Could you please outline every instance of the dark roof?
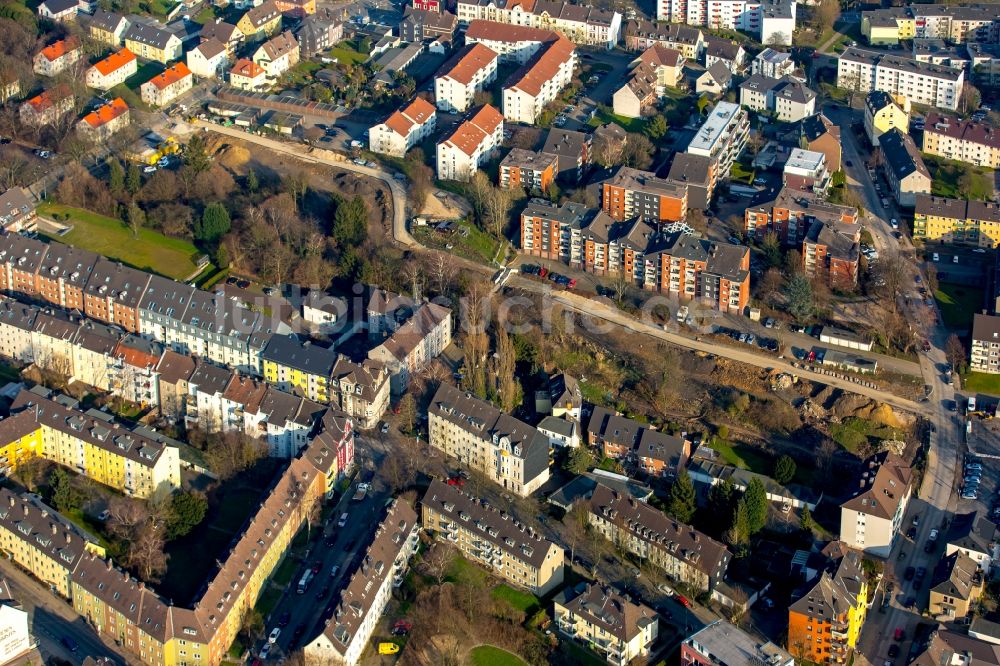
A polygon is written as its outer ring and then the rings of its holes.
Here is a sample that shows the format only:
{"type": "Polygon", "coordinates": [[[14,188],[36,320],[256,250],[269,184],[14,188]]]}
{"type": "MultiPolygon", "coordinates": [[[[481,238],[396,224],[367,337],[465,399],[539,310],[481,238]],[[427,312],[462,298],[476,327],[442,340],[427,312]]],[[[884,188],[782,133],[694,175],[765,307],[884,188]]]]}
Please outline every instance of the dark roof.
{"type": "Polygon", "coordinates": [[[732,72],[720,59],[711,65],[706,71],[707,74],[722,87],[728,87],[732,79],[732,72]]]}
{"type": "Polygon", "coordinates": [[[94,14],[90,20],[91,26],[107,31],[112,32],[117,29],[125,17],[119,14],[98,9],[94,14]]]}
{"type": "Polygon", "coordinates": [[[946,542],[959,548],[975,552],[984,553],[992,557],[993,547],[997,541],[997,526],[984,517],[980,517],[977,512],[972,512],[955,515],[950,524],[947,533],[946,542]]]}
{"type": "Polygon", "coordinates": [[[800,129],[803,137],[810,143],[820,138],[824,135],[828,133],[840,140],[840,128],[827,118],[821,113],[817,113],[803,119],[800,124],[800,129]]]}
{"type": "Polygon", "coordinates": [[[820,622],[832,622],[839,616],[846,613],[857,604],[857,597],[864,579],[864,574],[861,569],[861,559],[855,551],[849,551],[835,566],[834,570],[825,569],[819,576],[809,583],[807,589],[789,607],[790,612],[819,618],[820,622]]]}
{"type": "Polygon", "coordinates": [[[300,342],[294,335],[273,335],[261,355],[261,359],[273,362],[280,365],[296,369],[309,374],[325,377],[329,377],[338,358],[338,354],[331,350],[306,342],[300,342]]]}
{"type": "Polygon", "coordinates": [[[1000,342],[1000,316],[990,315],[975,313],[972,328],[972,341],[995,341],[1000,342]]]}
{"type": "Polygon", "coordinates": [[[170,38],[176,35],[164,27],[145,22],[135,22],[129,26],[124,35],[125,39],[134,41],[160,49],[166,48],[169,42],[170,38]]]}
{"type": "Polygon", "coordinates": [[[869,112],[873,114],[886,107],[894,103],[893,99],[887,92],[879,90],[872,90],[866,95],[865,100],[866,106],[869,112]]]}
{"type": "Polygon", "coordinates": [[[591,141],[590,136],[581,132],[555,128],[551,128],[548,133],[542,151],[546,153],[555,154],[560,157],[560,170],[577,169],[578,161],[584,153],[586,147],[591,141]]]}
{"type": "Polygon", "coordinates": [[[903,133],[898,128],[893,128],[879,137],[881,151],[886,166],[891,169],[897,182],[914,173],[919,173],[930,179],[930,175],[912,138],[908,135],[903,133]]]}
{"type": "Polygon", "coordinates": [[[857,483],[854,495],[840,506],[844,508],[890,520],[895,514],[898,505],[904,496],[908,494],[913,472],[901,457],[891,452],[883,452],[874,455],[865,460],[862,465],[862,471],[857,483]]]}
{"type": "Polygon", "coordinates": [[[951,597],[956,597],[967,601],[971,599],[972,593],[982,582],[982,576],[977,562],[960,550],[958,550],[938,562],[931,580],[930,591],[951,597]]]}
{"type": "Polygon", "coordinates": [[[640,603],[635,602],[609,586],[583,582],[573,589],[566,588],[556,595],[554,601],[588,623],[601,629],[606,633],[624,642],[628,643],[650,625],[658,622],[656,611],[640,603]]]}
{"type": "Polygon", "coordinates": [[[780,79],[774,88],[773,93],[776,97],[780,97],[796,103],[806,104],[816,98],[816,93],[800,81],[790,76],[786,75],[780,79]]]}
{"type": "Polygon", "coordinates": [[[709,35],[705,39],[705,51],[706,55],[724,59],[730,61],[735,61],[739,55],[741,46],[734,41],[709,35]]]}

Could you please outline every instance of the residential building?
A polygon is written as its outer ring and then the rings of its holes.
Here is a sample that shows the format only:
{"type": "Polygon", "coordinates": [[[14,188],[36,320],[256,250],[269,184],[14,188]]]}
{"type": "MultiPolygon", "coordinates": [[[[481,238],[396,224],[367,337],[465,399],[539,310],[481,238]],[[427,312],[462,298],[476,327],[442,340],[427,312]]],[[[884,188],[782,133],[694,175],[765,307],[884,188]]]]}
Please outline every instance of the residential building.
{"type": "Polygon", "coordinates": [[[1000,41],[1000,21],[989,4],[926,6],[920,5],[888,8],[862,12],[861,33],[871,45],[896,45],[902,40],[935,38],[945,40],[953,44],[1000,41]]]}
{"type": "Polygon", "coordinates": [[[208,79],[222,78],[229,63],[229,55],[225,45],[214,38],[210,38],[202,42],[187,53],[186,62],[188,67],[195,76],[208,79]]]}
{"type": "Polygon", "coordinates": [[[348,309],[347,299],[341,297],[333,296],[318,290],[312,290],[302,298],[300,313],[303,321],[311,326],[313,330],[323,335],[331,335],[343,329],[348,324],[345,319],[348,309]]]}
{"type": "Polygon", "coordinates": [[[421,502],[422,523],[425,530],[439,539],[452,544],[468,559],[486,568],[489,572],[519,588],[542,597],[564,582],[565,554],[563,548],[501,510],[465,493],[457,487],[446,484],[439,479],[433,479],[421,502]]]}
{"type": "Polygon", "coordinates": [[[642,171],[628,167],[619,167],[614,174],[600,183],[601,201],[602,208],[612,219],[620,221],[632,220],[637,218],[655,223],[684,220],[687,214],[687,189],[685,185],[659,178],[652,172],[642,171]]]}
{"type": "Polygon", "coordinates": [[[325,9],[323,11],[305,18],[301,23],[296,34],[299,43],[300,55],[305,58],[311,57],[321,52],[330,49],[343,40],[343,22],[334,17],[331,11],[325,9]]]}
{"type": "Polygon", "coordinates": [[[857,645],[860,631],[866,617],[868,602],[868,587],[867,578],[861,567],[862,559],[857,552],[848,550],[841,558],[823,569],[819,575],[807,584],[788,608],[788,651],[796,657],[817,663],[839,663],[847,660],[849,654],[857,645]]]}
{"type": "Polygon", "coordinates": [[[993,169],[1000,169],[1000,130],[987,123],[945,116],[932,111],[927,114],[923,133],[922,148],[924,153],[993,169]]]}
{"type": "Polygon", "coordinates": [[[403,158],[409,150],[431,137],[436,129],[436,108],[422,97],[415,97],[407,106],[394,112],[386,121],[372,127],[369,133],[370,148],[373,152],[403,158]]]}
{"type": "Polygon", "coordinates": [[[399,25],[399,34],[402,40],[408,42],[417,42],[442,38],[450,42],[453,38],[458,25],[458,19],[456,15],[448,11],[428,10],[420,9],[413,6],[407,6],[404,10],[403,17],[399,25]]]}
{"type": "Polygon", "coordinates": [[[716,620],[685,639],[680,646],[680,666],[714,666],[720,662],[732,666],[748,666],[762,663],[771,666],[795,666],[794,658],[785,650],[771,642],[761,640],[724,620],[716,620]]]}
{"type": "Polygon", "coordinates": [[[599,483],[594,489],[588,504],[590,525],[607,539],[662,570],[671,578],[689,585],[700,591],[711,591],[724,577],[731,555],[724,545],[652,507],[599,483]]]}
{"type": "Polygon", "coordinates": [[[731,87],[732,81],[732,72],[721,62],[716,62],[695,79],[695,92],[699,94],[706,93],[720,98],[731,87]]]}
{"type": "Polygon", "coordinates": [[[395,588],[399,587],[408,569],[408,562],[418,548],[420,526],[415,509],[402,499],[391,500],[387,514],[377,527],[374,537],[341,592],[332,617],[328,619],[321,634],[305,644],[303,649],[307,660],[314,660],[318,663],[334,663],[354,666],[359,663],[367,645],[375,631],[395,588]]]}
{"type": "Polygon", "coordinates": [[[533,427],[448,384],[441,384],[428,409],[430,445],[485,475],[492,481],[512,493],[524,497],[529,496],[548,480],[548,440],[533,427]]]}
{"type": "Polygon", "coordinates": [[[271,85],[276,84],[279,77],[298,63],[300,57],[298,44],[291,31],[286,31],[268,40],[255,51],[253,57],[253,62],[264,69],[271,85]]]}
{"type": "Polygon", "coordinates": [[[761,43],[779,45],[790,45],[795,27],[796,9],[796,0],[657,0],[657,20],[706,27],[711,29],[742,30],[752,33],[761,43]]]}
{"type": "Polygon", "coordinates": [[[563,89],[571,83],[576,65],[575,45],[568,39],[560,38],[543,45],[523,67],[512,74],[503,86],[503,114],[505,118],[515,122],[534,124],[547,105],[554,100],[563,89]]]}
{"type": "Polygon", "coordinates": [[[994,44],[966,43],[964,49],[969,61],[972,83],[978,87],[991,88],[1000,87],[1000,45],[994,44]]]}
{"type": "Polygon", "coordinates": [[[122,98],[116,98],[84,116],[77,124],[77,131],[80,136],[88,140],[96,142],[103,142],[115,133],[128,125],[130,121],[130,113],[128,107],[122,98]]]}
{"type": "Polygon", "coordinates": [[[863,462],[862,470],[852,497],[841,505],[841,517],[840,538],[848,546],[879,557],[885,557],[889,554],[900,527],[911,493],[912,470],[898,455],[890,452],[883,452],[870,457],[863,462]]]}
{"type": "Polygon", "coordinates": [[[807,508],[812,512],[823,498],[823,492],[815,492],[808,488],[795,484],[781,485],[768,476],[717,462],[717,452],[705,446],[700,446],[688,464],[687,471],[692,481],[697,484],[704,484],[710,488],[726,481],[738,492],[745,492],[751,482],[755,480],[764,486],[767,501],[779,506],[788,505],[794,509],[807,508]]]}
{"type": "MultiPolygon", "coordinates": [[[[37,6],[37,13],[39,17],[58,23],[72,22],[76,20],[79,12],[86,7],[81,7],[81,0],[44,0],[37,6]]],[[[84,2],[83,5],[87,6],[90,3],[84,2]]]]}
{"type": "Polygon", "coordinates": [[[127,48],[123,48],[104,59],[96,63],[87,70],[85,77],[87,86],[93,88],[106,91],[115,86],[124,83],[127,79],[138,72],[138,62],[135,56],[127,48]]]}
{"type": "Polygon", "coordinates": [[[974,245],[978,247],[992,248],[1000,245],[1000,206],[994,202],[944,198],[923,194],[917,194],[915,200],[913,230],[913,237],[940,243],[974,245]]]}
{"type": "Polygon", "coordinates": [[[163,107],[167,106],[193,88],[193,74],[183,62],[178,62],[142,85],[140,89],[142,100],[152,106],[163,107]]]}
{"type": "Polygon", "coordinates": [[[994,374],[1000,374],[1000,316],[988,315],[974,312],[971,338],[970,361],[970,367],[972,371],[994,374]]]}
{"type": "Polygon", "coordinates": [[[342,357],[337,359],[331,372],[330,383],[330,402],[350,416],[361,429],[373,429],[389,407],[390,395],[390,376],[385,367],[378,363],[368,360],[362,361],[359,365],[342,357]]]}
{"type": "Polygon", "coordinates": [[[131,22],[124,15],[97,9],[91,18],[88,27],[90,37],[96,41],[114,47],[122,46],[124,42],[124,35],[131,22]]]}
{"type": "Polygon", "coordinates": [[[715,160],[705,156],[688,153],[676,153],[670,167],[666,180],[687,187],[689,209],[706,210],[711,202],[717,180],[717,169],[715,160]]]}
{"type": "Polygon", "coordinates": [[[251,8],[240,18],[236,25],[249,43],[263,41],[279,32],[282,24],[282,13],[274,0],[266,0],[261,4],[251,8]]]}
{"type": "MultiPolygon", "coordinates": [[[[20,363],[30,363],[34,360],[32,342],[31,338],[38,312],[38,308],[9,299],[0,299],[0,355],[20,363]]],[[[10,450],[2,450],[0,456],[7,455],[8,461],[14,458],[10,450]]]]}
{"type": "Polygon", "coordinates": [[[893,129],[879,136],[882,159],[882,170],[899,205],[905,208],[914,208],[917,194],[931,194],[931,176],[912,138],[898,129],[893,129]]]}
{"type": "Polygon", "coordinates": [[[685,57],[680,51],[668,48],[656,42],[630,63],[630,74],[624,85],[613,94],[613,107],[615,114],[624,116],[637,118],[657,100],[666,94],[668,88],[675,88],[680,81],[685,57]]]}
{"type": "Polygon", "coordinates": [[[456,12],[460,23],[471,25],[478,21],[491,21],[512,26],[521,26],[545,30],[555,30],[574,43],[611,49],[618,44],[621,31],[621,14],[587,5],[580,5],[548,0],[526,0],[515,3],[505,3],[494,0],[458,0],[456,12]]]}
{"type": "Polygon", "coordinates": [[[692,442],[683,437],[674,436],[649,428],[638,422],[621,416],[603,407],[595,407],[587,426],[587,439],[589,446],[600,451],[604,457],[617,459],[636,467],[649,476],[660,477],[673,477],[686,466],[693,450],[692,442]]]}
{"type": "Polygon", "coordinates": [[[330,380],[338,355],[333,351],[307,342],[301,342],[292,335],[273,335],[261,354],[262,368],[265,380],[280,389],[286,391],[299,390],[306,398],[322,403],[330,402],[330,380]]]}
{"type": "Polygon", "coordinates": [[[894,95],[904,96],[911,102],[953,110],[957,110],[964,79],[964,71],[893,55],[888,55],[849,46],[838,58],[837,87],[859,92],[878,90],[894,95]]]}
{"type": "Polygon", "coordinates": [[[831,224],[821,221],[815,221],[811,225],[803,241],[801,250],[803,274],[810,278],[817,278],[832,289],[850,291],[857,287],[860,262],[860,242],[861,224],[831,224]]]}
{"type": "Polygon", "coordinates": [[[137,21],[130,24],[123,36],[125,46],[130,52],[143,59],[156,61],[166,65],[172,61],[180,59],[183,55],[183,42],[175,33],[169,30],[165,26],[149,21],[137,21]]]}
{"type": "Polygon", "coordinates": [[[744,232],[761,240],[769,233],[776,233],[782,245],[796,247],[800,245],[817,221],[834,226],[842,224],[855,225],[858,221],[858,210],[852,207],[829,203],[812,193],[785,188],[776,192],[772,189],[763,191],[753,198],[745,211],[744,232]]]}
{"type": "Polygon", "coordinates": [[[481,107],[468,119],[464,121],[445,139],[437,144],[436,155],[437,177],[442,180],[453,180],[468,181],[476,170],[492,157],[502,142],[504,116],[496,109],[488,104],[481,107]]]}
{"type": "Polygon", "coordinates": [[[294,20],[301,20],[308,16],[316,13],[317,9],[317,4],[316,0],[275,0],[278,8],[284,16],[288,17],[294,20]]]}
{"type": "Polygon", "coordinates": [[[636,51],[645,50],[656,45],[681,52],[687,60],[698,60],[703,52],[705,40],[703,33],[696,28],[680,23],[657,24],[652,22],[637,20],[628,20],[625,25],[625,46],[627,50],[636,51]]]}
{"type": "Polygon", "coordinates": [[[59,40],[45,47],[36,54],[33,60],[33,71],[37,74],[50,77],[62,73],[78,62],[83,54],[83,50],[80,40],[73,36],[59,40]]]}
{"type": "Polygon", "coordinates": [[[579,424],[575,421],[570,420],[553,416],[547,416],[539,422],[537,427],[538,431],[548,438],[550,447],[553,449],[560,447],[577,448],[580,444],[579,424]]]}
{"type": "Polygon", "coordinates": [[[902,96],[894,96],[880,90],[872,90],[865,97],[864,125],[866,134],[873,146],[879,146],[879,137],[890,130],[896,128],[903,132],[907,132],[909,128],[909,100],[902,96]]]}
{"type": "Polygon", "coordinates": [[[775,79],[779,79],[787,75],[792,76],[795,70],[795,64],[790,54],[767,47],[756,56],[751,63],[751,73],[755,75],[760,75],[775,79]]]}
{"type": "Polygon", "coordinates": [[[840,128],[821,113],[817,113],[802,120],[800,124],[800,147],[812,151],[819,152],[824,154],[827,166],[832,174],[842,169],[842,152],[840,128]]]}
{"type": "Polygon", "coordinates": [[[438,0],[416,0],[413,5],[414,9],[418,9],[423,11],[442,12],[442,3],[438,0]]]}
{"type": "Polygon", "coordinates": [[[514,147],[504,158],[501,162],[499,176],[499,185],[505,189],[513,189],[520,188],[530,192],[547,192],[554,183],[558,168],[558,157],[553,154],[532,151],[514,147]]]}
{"type": "Polygon", "coordinates": [[[830,185],[831,177],[830,172],[827,167],[824,153],[805,150],[801,148],[792,148],[784,167],[782,176],[783,186],[799,190],[813,192],[819,194],[824,194],[830,185]]]}
{"type": "Polygon", "coordinates": [[[722,62],[733,74],[743,70],[746,56],[746,52],[741,45],[734,41],[710,35],[705,38],[703,54],[705,67],[709,68],[717,62],[722,62]]]}
{"type": "Polygon", "coordinates": [[[264,90],[269,87],[266,71],[260,66],[248,59],[242,58],[235,63],[229,74],[229,85],[239,90],[244,90],[252,92],[264,90]]]}
{"type": "Polygon", "coordinates": [[[963,619],[969,616],[973,605],[982,594],[984,587],[984,576],[976,562],[963,552],[956,550],[939,561],[930,580],[929,611],[933,617],[943,616],[951,621],[963,619]]]}
{"type": "Polygon", "coordinates": [[[593,160],[593,148],[591,135],[581,132],[556,128],[551,128],[548,132],[542,149],[543,153],[555,154],[558,158],[558,174],[557,179],[570,183],[579,183],[588,167],[593,160]]]}
{"type": "Polygon", "coordinates": [[[496,80],[498,59],[498,55],[488,47],[480,43],[473,43],[466,46],[438,71],[434,78],[435,100],[437,107],[443,111],[454,113],[463,113],[472,106],[475,94],[482,91],[496,80]]]}
{"type": "Polygon", "coordinates": [[[554,261],[561,261],[578,268],[584,265],[583,230],[591,225],[595,216],[607,219],[605,226],[610,226],[611,222],[603,211],[595,211],[577,203],[567,202],[561,206],[544,199],[532,198],[521,214],[521,232],[520,249],[524,254],[554,261]]]}
{"type": "Polygon", "coordinates": [[[637,658],[648,656],[659,634],[658,617],[657,612],[608,586],[583,582],[572,589],[566,588],[558,593],[553,601],[553,614],[557,629],[571,639],[582,641],[612,664],[624,666],[637,658]]]}
{"type": "Polygon", "coordinates": [[[711,112],[708,118],[698,130],[685,152],[714,159],[717,164],[718,179],[727,180],[732,164],[744,149],[749,133],[749,119],[746,111],[735,104],[727,102],[719,102],[711,112]]]}
{"type": "MultiPolygon", "coordinates": [[[[35,206],[28,197],[25,190],[20,187],[12,187],[0,195],[0,226],[6,232],[18,232],[24,230],[31,230],[35,228],[36,214],[35,206]]],[[[0,254],[0,262],[4,255],[0,254]]]]}
{"type": "Polygon", "coordinates": [[[36,127],[54,124],[65,114],[73,109],[74,103],[74,95],[68,86],[64,84],[59,84],[54,87],[46,90],[21,104],[19,108],[19,114],[21,122],[26,125],[36,127]]]}
{"type": "Polygon", "coordinates": [[[754,110],[774,113],[777,119],[786,122],[798,122],[814,114],[816,94],[798,80],[788,76],[779,80],[760,74],[755,74],[740,84],[740,104],[754,110]]]}
{"type": "Polygon", "coordinates": [[[391,379],[391,389],[394,395],[402,395],[409,383],[410,378],[420,371],[428,363],[439,356],[451,343],[452,337],[451,309],[429,302],[418,305],[407,320],[378,345],[368,352],[368,358],[381,364],[386,368],[391,379]]]}
{"type": "Polygon", "coordinates": [[[956,552],[960,552],[969,557],[976,563],[979,569],[987,573],[991,572],[992,564],[1000,554],[998,540],[998,530],[996,524],[975,512],[955,514],[944,537],[945,543],[945,555],[951,555],[956,552]]]}
{"type": "Polygon", "coordinates": [[[236,49],[245,41],[245,36],[242,32],[236,25],[226,22],[219,18],[217,18],[204,24],[201,29],[200,37],[201,43],[214,40],[221,44],[225,47],[229,60],[235,59],[236,49]]]}

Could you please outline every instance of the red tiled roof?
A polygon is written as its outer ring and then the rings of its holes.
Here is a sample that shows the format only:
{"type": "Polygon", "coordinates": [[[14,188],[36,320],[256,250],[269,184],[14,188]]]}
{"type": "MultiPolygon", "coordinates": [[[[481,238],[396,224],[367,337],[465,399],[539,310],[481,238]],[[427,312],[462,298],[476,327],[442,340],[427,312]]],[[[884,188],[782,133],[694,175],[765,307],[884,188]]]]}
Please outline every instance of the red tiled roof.
{"type": "Polygon", "coordinates": [[[426,100],[420,97],[416,97],[406,108],[394,112],[385,122],[388,127],[396,133],[402,136],[407,136],[413,126],[422,124],[435,113],[435,107],[426,100]]]}
{"type": "Polygon", "coordinates": [[[247,78],[254,79],[264,74],[264,70],[260,66],[246,58],[244,58],[237,61],[231,71],[232,75],[242,76],[247,78]]]}
{"type": "Polygon", "coordinates": [[[470,22],[466,34],[466,40],[472,40],[476,39],[509,42],[532,41],[541,42],[554,41],[560,37],[559,33],[549,30],[505,24],[497,22],[477,19],[470,22]]]}
{"type": "Polygon", "coordinates": [[[129,111],[127,104],[121,98],[117,98],[109,103],[102,106],[88,114],[82,119],[95,128],[100,127],[113,120],[121,116],[129,111]]]}
{"type": "Polygon", "coordinates": [[[555,77],[561,65],[571,59],[576,47],[570,40],[560,36],[558,40],[550,44],[541,51],[524,67],[512,76],[507,87],[512,87],[534,96],[539,95],[544,84],[555,77]]]}
{"type": "Polygon", "coordinates": [[[178,62],[173,66],[165,70],[165,71],[149,80],[148,82],[161,90],[181,80],[186,77],[191,76],[191,72],[183,62],[178,62]]]}
{"type": "Polygon", "coordinates": [[[474,116],[460,125],[446,141],[470,156],[474,154],[476,149],[486,138],[494,133],[498,126],[502,125],[504,118],[498,110],[487,104],[482,107],[474,116]]]}
{"type": "Polygon", "coordinates": [[[80,48],[80,42],[78,38],[71,36],[65,39],[57,41],[42,49],[41,53],[45,58],[51,62],[57,60],[68,53],[80,48]]]}
{"type": "Polygon", "coordinates": [[[44,111],[60,101],[71,95],[70,89],[65,84],[61,84],[51,89],[46,90],[25,103],[31,105],[36,112],[40,112],[44,111]]]}
{"type": "Polygon", "coordinates": [[[438,76],[442,78],[450,78],[464,85],[468,85],[476,73],[486,67],[498,57],[494,51],[481,43],[474,43],[465,47],[452,61],[446,65],[438,76]]]}
{"type": "Polygon", "coordinates": [[[638,59],[643,62],[655,66],[666,66],[675,67],[683,64],[684,58],[683,54],[676,50],[668,48],[658,43],[656,43],[647,49],[640,55],[638,59]]]}
{"type": "Polygon", "coordinates": [[[98,70],[101,75],[106,76],[136,60],[136,56],[126,48],[122,48],[121,50],[94,64],[94,68],[98,70]]]}

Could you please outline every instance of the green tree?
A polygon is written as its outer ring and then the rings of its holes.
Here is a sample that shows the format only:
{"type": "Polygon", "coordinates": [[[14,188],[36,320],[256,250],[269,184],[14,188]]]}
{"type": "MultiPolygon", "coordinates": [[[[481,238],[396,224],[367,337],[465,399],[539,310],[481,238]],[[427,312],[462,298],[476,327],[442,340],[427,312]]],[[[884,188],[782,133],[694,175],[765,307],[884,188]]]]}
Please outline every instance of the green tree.
{"type": "Polygon", "coordinates": [[[648,120],[644,128],[644,132],[653,142],[661,140],[667,133],[669,128],[665,117],[661,114],[657,114],[648,120]]]}
{"type": "Polygon", "coordinates": [[[745,498],[741,498],[737,502],[735,507],[732,512],[731,525],[726,534],[726,542],[730,545],[736,547],[747,543],[749,538],[750,531],[749,526],[749,512],[745,498]]]}
{"type": "Polygon", "coordinates": [[[251,193],[251,194],[255,194],[259,188],[259,180],[255,170],[254,169],[250,169],[247,175],[246,184],[247,191],[251,193]]]}
{"type": "Polygon", "coordinates": [[[748,524],[749,536],[758,532],[766,525],[768,509],[768,502],[766,490],[762,482],[757,478],[753,478],[748,484],[743,499],[746,505],[748,524]]]}
{"type": "Polygon", "coordinates": [[[577,446],[571,450],[567,458],[566,468],[571,474],[579,475],[589,471],[595,464],[595,459],[588,448],[584,446],[577,446]]]}
{"type": "Polygon", "coordinates": [[[224,244],[220,244],[216,250],[214,259],[216,266],[220,269],[228,268],[230,264],[230,258],[228,250],[224,244]]]}
{"type": "Polygon", "coordinates": [[[797,469],[795,461],[789,455],[782,455],[776,462],[773,474],[774,480],[779,484],[784,485],[791,481],[794,477],[797,469]]]}
{"type": "Polygon", "coordinates": [[[184,151],[183,162],[185,168],[196,175],[207,171],[211,165],[211,159],[208,154],[205,140],[202,134],[196,133],[189,141],[184,151]]]}
{"type": "Polygon", "coordinates": [[[188,534],[195,527],[202,522],[207,512],[208,502],[203,494],[195,492],[178,492],[172,496],[166,530],[167,538],[172,539],[188,534]]]}
{"type": "Polygon", "coordinates": [[[788,312],[798,321],[804,321],[811,317],[814,311],[814,300],[812,286],[808,278],[801,274],[795,274],[788,282],[784,290],[787,301],[788,312]]]}
{"type": "Polygon", "coordinates": [[[689,523],[694,515],[697,506],[696,501],[696,492],[690,477],[686,470],[681,470],[671,486],[667,512],[683,523],[689,523]]]}
{"type": "Polygon", "coordinates": [[[82,494],[73,486],[72,479],[66,471],[56,466],[51,473],[49,479],[49,485],[52,491],[52,500],[57,510],[65,512],[80,508],[83,500],[82,494]]]}
{"type": "Polygon", "coordinates": [[[711,487],[708,493],[708,513],[717,519],[722,516],[731,515],[734,508],[735,488],[730,479],[727,478],[711,487]]]}
{"type": "Polygon", "coordinates": [[[800,524],[801,528],[805,531],[811,531],[813,527],[814,523],[808,506],[803,506],[800,516],[800,524]]]}
{"type": "Polygon", "coordinates": [[[780,239],[776,233],[771,232],[766,234],[762,242],[761,248],[764,255],[765,259],[771,267],[777,267],[781,265],[783,259],[781,250],[780,239]]]}
{"type": "Polygon", "coordinates": [[[136,195],[140,189],[142,184],[141,179],[141,173],[138,165],[134,163],[129,165],[125,184],[126,190],[130,195],[136,195]]]}
{"type": "Polygon", "coordinates": [[[111,192],[117,195],[124,191],[125,185],[125,172],[120,162],[116,159],[112,157],[107,159],[107,163],[109,170],[109,188],[111,192]]]}
{"type": "Polygon", "coordinates": [[[336,208],[331,233],[339,246],[356,246],[362,243],[367,235],[368,209],[363,198],[356,196],[348,201],[340,201],[336,208]]]}
{"type": "Polygon", "coordinates": [[[221,203],[215,202],[208,205],[205,209],[201,219],[195,226],[195,235],[196,239],[208,243],[214,243],[231,229],[231,221],[227,210],[221,203]]]}

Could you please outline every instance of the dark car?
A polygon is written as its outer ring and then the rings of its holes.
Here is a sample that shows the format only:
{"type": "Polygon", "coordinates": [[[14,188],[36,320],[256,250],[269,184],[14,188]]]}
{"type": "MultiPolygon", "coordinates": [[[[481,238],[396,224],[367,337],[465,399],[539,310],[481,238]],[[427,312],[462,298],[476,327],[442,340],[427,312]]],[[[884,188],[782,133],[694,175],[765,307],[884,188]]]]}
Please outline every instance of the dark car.
{"type": "Polygon", "coordinates": [[[850,167],[854,165],[853,164],[852,161],[848,160],[846,161],[845,162],[846,166],[850,167]]]}
{"type": "Polygon", "coordinates": [[[924,580],[926,575],[927,571],[925,567],[919,567],[916,569],[915,578],[916,582],[919,583],[924,580]]]}
{"type": "Polygon", "coordinates": [[[316,594],[316,599],[322,599],[328,594],[329,590],[329,586],[323,586],[316,594]]]}
{"type": "Polygon", "coordinates": [[[285,627],[289,624],[291,616],[290,612],[286,611],[280,615],[278,622],[278,627],[285,627]]]}
{"type": "Polygon", "coordinates": [[[71,652],[76,652],[79,648],[79,644],[72,638],[68,636],[63,636],[60,640],[63,646],[71,652]]]}
{"type": "Polygon", "coordinates": [[[915,574],[915,568],[911,566],[907,567],[904,573],[904,580],[909,581],[913,579],[915,574]]]}
{"type": "Polygon", "coordinates": [[[915,527],[911,527],[907,530],[906,535],[906,537],[912,541],[915,537],[917,532],[915,527]]]}
{"type": "Polygon", "coordinates": [[[303,637],[305,633],[305,625],[300,625],[296,627],[293,633],[292,642],[295,643],[303,637]]]}
{"type": "Polygon", "coordinates": [[[925,543],[924,550],[925,553],[931,553],[934,549],[934,542],[929,541],[925,543]]]}
{"type": "Polygon", "coordinates": [[[889,646],[888,655],[890,658],[894,658],[898,656],[900,651],[898,644],[893,644],[889,646]]]}
{"type": "Polygon", "coordinates": [[[915,605],[916,601],[915,597],[910,596],[905,599],[904,603],[904,607],[908,609],[912,609],[915,605]]]}

